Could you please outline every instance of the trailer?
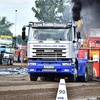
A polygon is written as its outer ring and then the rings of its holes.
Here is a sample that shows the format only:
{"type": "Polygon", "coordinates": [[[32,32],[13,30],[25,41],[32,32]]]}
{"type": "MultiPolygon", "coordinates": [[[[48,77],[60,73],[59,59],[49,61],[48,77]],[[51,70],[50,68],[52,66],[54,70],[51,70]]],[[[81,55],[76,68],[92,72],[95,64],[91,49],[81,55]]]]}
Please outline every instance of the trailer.
{"type": "Polygon", "coordinates": [[[73,82],[78,81],[83,81],[87,82],[91,75],[89,77],[88,64],[87,66],[88,59],[77,59],[79,53],[79,49],[78,47],[79,43],[78,41],[80,37],[80,33],[77,28],[77,24],[73,23],[74,22],[65,23],[59,22],[61,23],[40,22],[29,22],[29,24],[24,26],[22,29],[22,39],[25,40],[25,35],[26,27],[30,28],[29,29],[28,33],[27,48],[28,67],[28,72],[30,75],[30,80],[32,81],[36,81],[38,77],[41,77],[41,79],[45,80],[49,79],[54,81],[55,77],[68,77],[68,80],[73,82]]]}

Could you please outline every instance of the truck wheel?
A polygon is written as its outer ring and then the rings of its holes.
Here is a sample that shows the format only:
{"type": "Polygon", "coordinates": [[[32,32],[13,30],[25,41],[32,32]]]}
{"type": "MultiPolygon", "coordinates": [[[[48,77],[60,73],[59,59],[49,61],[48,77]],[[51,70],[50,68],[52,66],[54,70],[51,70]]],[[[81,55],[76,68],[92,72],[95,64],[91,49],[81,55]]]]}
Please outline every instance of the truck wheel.
{"type": "Polygon", "coordinates": [[[85,74],[84,81],[87,82],[88,80],[88,71],[86,67],[85,74]]]}
{"type": "Polygon", "coordinates": [[[34,74],[30,74],[30,80],[33,81],[37,81],[37,76],[34,74]]]}
{"type": "Polygon", "coordinates": [[[85,82],[89,81],[88,80],[88,71],[86,67],[85,72],[85,76],[80,77],[80,81],[85,82]]]}
{"type": "Polygon", "coordinates": [[[7,65],[10,65],[10,60],[8,58],[7,65]]]}
{"type": "Polygon", "coordinates": [[[10,60],[10,65],[13,65],[13,59],[10,60]]]}
{"type": "Polygon", "coordinates": [[[77,79],[73,76],[75,75],[70,75],[69,78],[69,82],[75,82],[76,80],[77,79]]]}
{"type": "Polygon", "coordinates": [[[0,58],[0,64],[3,64],[3,61],[1,55],[0,58]]]}
{"type": "Polygon", "coordinates": [[[77,69],[75,69],[75,74],[74,75],[70,75],[69,77],[69,81],[72,82],[76,82],[77,76],[77,69]]]}

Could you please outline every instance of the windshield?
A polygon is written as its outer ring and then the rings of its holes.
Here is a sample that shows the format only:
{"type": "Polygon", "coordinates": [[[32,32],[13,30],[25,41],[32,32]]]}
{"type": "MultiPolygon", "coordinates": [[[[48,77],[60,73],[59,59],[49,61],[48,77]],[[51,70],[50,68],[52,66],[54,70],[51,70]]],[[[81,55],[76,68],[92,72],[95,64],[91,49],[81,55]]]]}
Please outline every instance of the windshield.
{"type": "Polygon", "coordinates": [[[71,28],[67,29],[35,29],[30,27],[29,29],[29,33],[28,37],[29,35],[28,40],[31,41],[31,40],[34,41],[40,40],[49,41],[58,41],[56,40],[65,41],[71,41],[72,39],[72,29],[71,28]]]}
{"type": "Polygon", "coordinates": [[[0,47],[12,47],[12,38],[10,38],[0,37],[0,47]]]}

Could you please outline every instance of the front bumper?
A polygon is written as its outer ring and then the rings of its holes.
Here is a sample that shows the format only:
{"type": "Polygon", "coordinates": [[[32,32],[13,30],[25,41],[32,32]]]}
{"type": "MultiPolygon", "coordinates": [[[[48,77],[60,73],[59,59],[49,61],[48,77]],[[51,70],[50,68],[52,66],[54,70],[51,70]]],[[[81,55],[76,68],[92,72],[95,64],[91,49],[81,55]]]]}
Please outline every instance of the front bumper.
{"type": "Polygon", "coordinates": [[[74,74],[75,68],[75,64],[71,64],[71,66],[62,66],[62,63],[68,62],[66,63],[71,63],[71,61],[28,61],[31,63],[32,62],[36,62],[36,65],[28,65],[28,73],[57,73],[70,74],[74,74]]]}

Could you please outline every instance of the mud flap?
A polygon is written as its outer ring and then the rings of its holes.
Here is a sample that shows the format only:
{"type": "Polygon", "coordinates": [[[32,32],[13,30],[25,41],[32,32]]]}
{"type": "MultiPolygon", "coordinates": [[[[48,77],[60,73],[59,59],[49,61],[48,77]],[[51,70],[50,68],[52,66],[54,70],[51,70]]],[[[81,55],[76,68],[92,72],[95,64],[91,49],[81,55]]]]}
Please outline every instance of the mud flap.
{"type": "Polygon", "coordinates": [[[88,72],[88,81],[92,81],[93,79],[93,62],[87,62],[86,64],[88,72]]]}

